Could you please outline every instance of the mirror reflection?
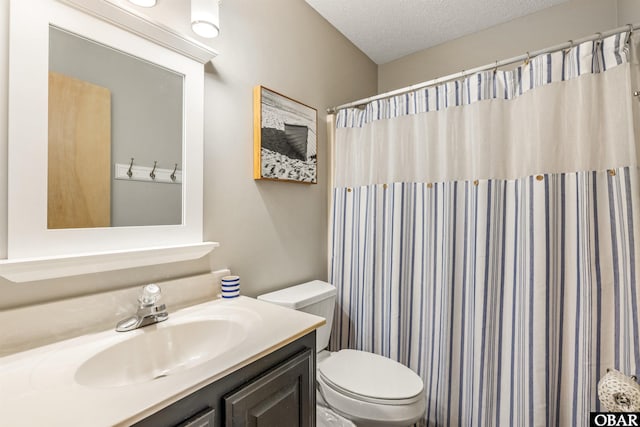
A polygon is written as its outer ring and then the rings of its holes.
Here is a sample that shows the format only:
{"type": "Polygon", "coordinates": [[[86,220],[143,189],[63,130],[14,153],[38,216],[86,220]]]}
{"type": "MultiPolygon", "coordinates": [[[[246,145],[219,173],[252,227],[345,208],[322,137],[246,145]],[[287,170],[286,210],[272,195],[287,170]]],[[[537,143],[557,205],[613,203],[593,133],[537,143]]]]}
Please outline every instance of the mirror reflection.
{"type": "Polygon", "coordinates": [[[49,229],[159,225],[177,225],[182,223],[183,90],[184,76],[149,62],[50,25],[49,32],[49,103],[48,178],[48,202],[47,219],[49,229]]]}

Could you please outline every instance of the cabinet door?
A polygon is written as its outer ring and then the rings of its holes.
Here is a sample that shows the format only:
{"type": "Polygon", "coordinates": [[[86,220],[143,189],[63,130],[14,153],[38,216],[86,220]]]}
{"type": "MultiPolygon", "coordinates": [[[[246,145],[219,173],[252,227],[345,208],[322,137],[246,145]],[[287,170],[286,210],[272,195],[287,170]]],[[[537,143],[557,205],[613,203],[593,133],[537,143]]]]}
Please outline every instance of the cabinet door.
{"type": "Polygon", "coordinates": [[[283,427],[315,427],[314,411],[315,401],[313,352],[309,349],[302,352],[231,394],[224,398],[226,411],[225,422],[225,427],[283,427]]]}

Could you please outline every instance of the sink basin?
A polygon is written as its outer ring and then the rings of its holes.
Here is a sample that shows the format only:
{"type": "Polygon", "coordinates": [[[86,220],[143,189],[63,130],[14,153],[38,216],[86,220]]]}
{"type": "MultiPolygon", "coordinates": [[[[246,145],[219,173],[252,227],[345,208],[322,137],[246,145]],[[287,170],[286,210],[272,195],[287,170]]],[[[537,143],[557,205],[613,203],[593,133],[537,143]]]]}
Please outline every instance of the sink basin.
{"type": "Polygon", "coordinates": [[[208,319],[168,325],[162,324],[152,325],[129,333],[136,334],[130,338],[106,348],[97,353],[80,365],[75,374],[75,381],[80,385],[103,388],[124,386],[151,381],[181,372],[211,360],[229,351],[247,338],[247,329],[237,320],[225,319],[208,319]]]}

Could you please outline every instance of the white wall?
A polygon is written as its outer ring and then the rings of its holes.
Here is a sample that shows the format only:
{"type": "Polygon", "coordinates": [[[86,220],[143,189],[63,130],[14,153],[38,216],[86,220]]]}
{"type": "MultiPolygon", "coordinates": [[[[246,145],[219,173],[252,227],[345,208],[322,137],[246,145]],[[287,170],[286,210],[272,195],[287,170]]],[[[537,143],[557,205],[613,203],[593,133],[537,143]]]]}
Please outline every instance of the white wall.
{"type": "MultiPolygon", "coordinates": [[[[378,91],[384,92],[429,80],[523,54],[529,51],[534,51],[593,34],[597,32],[609,30],[630,22],[624,19],[620,25],[617,2],[612,0],[571,0],[567,2],[455,40],[433,47],[379,66],[378,91]]],[[[628,10],[624,14],[631,15],[630,10],[638,10],[638,0],[618,0],[625,3],[628,10]]],[[[636,22],[640,20],[640,14],[636,14],[636,22]]]]}
{"type": "MultiPolygon", "coordinates": [[[[228,267],[241,276],[244,294],[255,295],[282,286],[315,278],[326,279],[327,175],[325,108],[376,93],[377,67],[302,0],[273,0],[269,1],[233,0],[221,4],[221,36],[211,44],[222,53],[206,69],[205,81],[204,216],[204,239],[218,241],[222,244],[210,257],[195,261],[22,284],[16,284],[0,279],[0,310],[25,305],[207,272],[212,268],[228,267]],[[318,185],[307,185],[272,182],[257,182],[252,179],[253,133],[252,89],[256,85],[263,85],[318,109],[318,185]]],[[[6,232],[6,176],[7,122],[8,0],[0,0],[0,232],[6,232]]]]}

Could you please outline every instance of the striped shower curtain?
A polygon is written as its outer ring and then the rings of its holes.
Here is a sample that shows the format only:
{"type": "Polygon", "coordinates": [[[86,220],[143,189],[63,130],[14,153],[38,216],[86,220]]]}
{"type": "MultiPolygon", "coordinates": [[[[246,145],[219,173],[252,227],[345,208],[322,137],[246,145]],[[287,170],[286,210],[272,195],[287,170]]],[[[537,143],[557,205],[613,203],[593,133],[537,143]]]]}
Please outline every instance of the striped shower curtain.
{"type": "Polygon", "coordinates": [[[536,58],[511,71],[492,70],[446,84],[340,111],[336,118],[329,275],[339,294],[331,348],[356,348],[388,356],[410,367],[423,378],[428,403],[423,425],[516,426],[581,426],[589,424],[589,412],[600,410],[596,383],[609,367],[633,376],[640,374],[640,344],[636,260],[638,256],[640,194],[634,123],[637,113],[632,94],[635,78],[636,36],[624,33],[536,58]]]}

